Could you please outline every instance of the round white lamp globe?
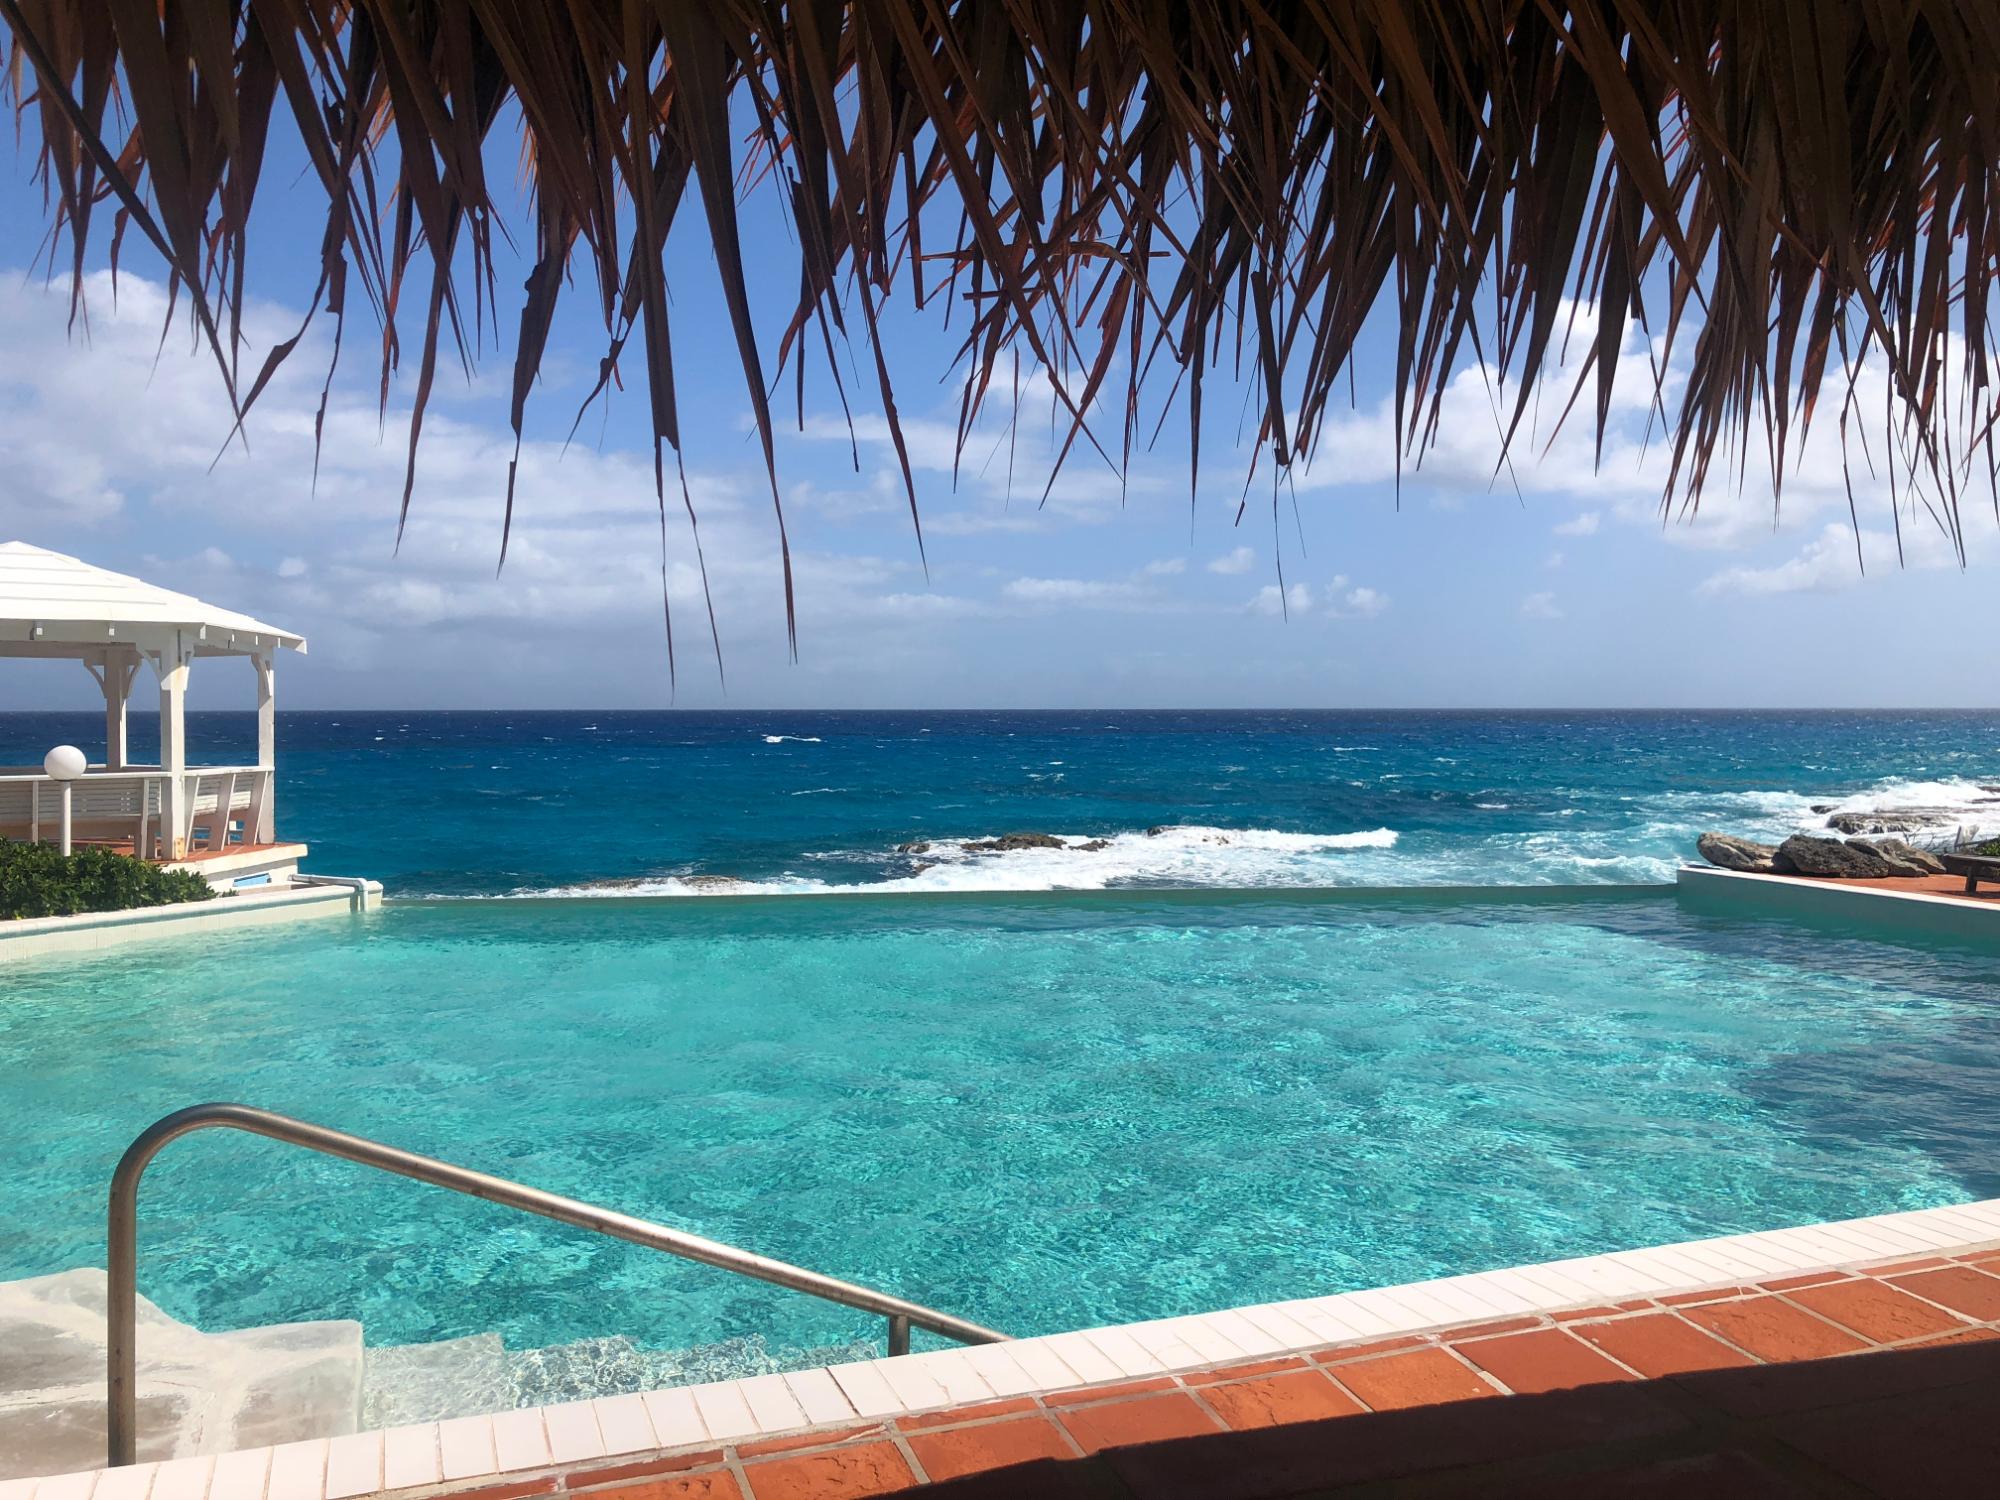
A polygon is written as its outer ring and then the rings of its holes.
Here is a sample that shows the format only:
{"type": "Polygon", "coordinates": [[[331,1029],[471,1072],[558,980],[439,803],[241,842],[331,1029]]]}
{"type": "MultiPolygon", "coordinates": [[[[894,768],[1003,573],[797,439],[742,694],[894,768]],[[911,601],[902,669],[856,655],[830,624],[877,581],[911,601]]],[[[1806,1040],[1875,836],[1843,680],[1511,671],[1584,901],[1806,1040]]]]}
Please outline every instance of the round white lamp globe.
{"type": "Polygon", "coordinates": [[[46,774],[55,779],[65,781],[73,780],[83,776],[87,769],[87,760],[83,751],[73,745],[60,745],[48,751],[43,763],[46,774]]]}

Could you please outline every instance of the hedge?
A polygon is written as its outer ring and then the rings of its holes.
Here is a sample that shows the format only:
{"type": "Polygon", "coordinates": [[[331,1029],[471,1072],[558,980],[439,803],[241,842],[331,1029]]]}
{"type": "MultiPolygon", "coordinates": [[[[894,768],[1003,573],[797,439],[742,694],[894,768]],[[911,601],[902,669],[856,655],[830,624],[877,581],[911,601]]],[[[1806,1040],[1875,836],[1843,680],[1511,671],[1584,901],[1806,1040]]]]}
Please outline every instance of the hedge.
{"type": "Polygon", "coordinates": [[[0,841],[0,920],[112,911],[211,899],[216,894],[205,880],[192,872],[166,870],[111,850],[87,847],[65,857],[52,845],[0,841]]]}

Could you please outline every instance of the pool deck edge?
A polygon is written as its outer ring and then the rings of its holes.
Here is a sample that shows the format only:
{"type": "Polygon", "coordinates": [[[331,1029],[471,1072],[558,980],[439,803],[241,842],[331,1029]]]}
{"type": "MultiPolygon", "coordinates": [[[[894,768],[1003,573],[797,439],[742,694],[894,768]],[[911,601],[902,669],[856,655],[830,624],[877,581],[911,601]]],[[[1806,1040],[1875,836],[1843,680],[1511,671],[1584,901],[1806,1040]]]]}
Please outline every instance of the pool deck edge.
{"type": "Polygon", "coordinates": [[[1956,877],[1873,880],[1827,878],[1735,871],[1688,863],[1677,870],[1676,886],[1682,896],[1717,909],[1786,916],[1872,922],[1882,929],[1901,928],[1938,936],[1991,940],[2000,936],[2000,892],[1973,896],[1945,886],[1958,884],[1956,877]]]}
{"type": "Polygon", "coordinates": [[[304,919],[330,917],[379,908],[383,890],[378,882],[300,875],[295,883],[233,892],[198,902],[184,902],[125,910],[0,921],[0,963],[64,954],[79,954],[168,937],[239,930],[304,919]]]}
{"type": "MultiPolygon", "coordinates": [[[[111,1471],[0,1482],[0,1500],[338,1500],[380,1494],[494,1496],[581,1488],[640,1473],[658,1474],[857,1439],[863,1432],[904,1437],[888,1424],[917,1416],[925,1427],[980,1421],[1005,1403],[1048,1413],[1145,1389],[1186,1391],[1209,1385],[1205,1371],[1257,1376],[1280,1364],[1303,1372],[1379,1353],[1382,1345],[1450,1351],[1485,1394],[1507,1393],[1467,1361],[1455,1340],[1524,1328],[1551,1334],[1584,1320],[1663,1315],[1708,1293],[1773,1299],[1803,1276],[1854,1277],[2000,1253],[2000,1198],[1980,1202],[1593,1255],[1413,1283],[821,1368],[455,1419],[221,1455],[181,1458],[111,1471]]],[[[1985,1319],[1933,1308],[1965,1336],[1991,1331],[1985,1319]]],[[[1997,1290],[2000,1262],[1988,1263],[1997,1290]]]]}

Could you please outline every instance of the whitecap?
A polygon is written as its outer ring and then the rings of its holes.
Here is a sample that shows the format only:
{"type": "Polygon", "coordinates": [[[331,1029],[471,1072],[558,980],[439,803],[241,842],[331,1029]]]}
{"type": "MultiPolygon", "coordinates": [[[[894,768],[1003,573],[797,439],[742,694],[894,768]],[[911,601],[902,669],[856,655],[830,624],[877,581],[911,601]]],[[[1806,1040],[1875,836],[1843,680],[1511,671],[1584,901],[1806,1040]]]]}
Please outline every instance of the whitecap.
{"type": "MultiPolygon", "coordinates": [[[[1346,862],[1393,850],[1400,835],[1391,828],[1324,833],[1185,825],[1095,837],[1081,834],[1059,835],[1061,847],[994,851],[965,848],[981,839],[934,841],[918,858],[931,863],[915,873],[862,882],[832,882],[786,872],[774,878],[753,880],[703,875],[679,875],[571,885],[512,893],[522,897],[672,897],[846,893],[1022,892],[1119,888],[1307,888],[1341,884],[1398,884],[1388,869],[1374,869],[1372,879],[1358,880],[1346,862]]],[[[888,865],[900,858],[885,851],[876,856],[888,865]]]]}

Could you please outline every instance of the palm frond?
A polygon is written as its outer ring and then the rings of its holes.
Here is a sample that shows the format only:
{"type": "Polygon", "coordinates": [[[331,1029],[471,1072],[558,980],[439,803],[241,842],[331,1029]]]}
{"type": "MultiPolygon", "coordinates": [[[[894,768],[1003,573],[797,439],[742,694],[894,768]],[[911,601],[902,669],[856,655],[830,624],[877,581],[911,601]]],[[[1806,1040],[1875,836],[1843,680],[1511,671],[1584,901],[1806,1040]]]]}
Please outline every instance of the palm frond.
{"type": "Polygon", "coordinates": [[[1059,410],[1058,463],[1083,446],[1129,466],[1146,382],[1163,367],[1198,461],[1203,373],[1227,357],[1254,388],[1257,448],[1279,470],[1313,455],[1371,313],[1393,311],[1398,451],[1422,457],[1453,373],[1482,364],[1501,390],[1509,443],[1578,318],[1585,354],[1563,410],[1608,428],[1628,325],[1636,320],[1683,364],[1653,359],[1651,400],[1669,435],[1668,511],[1695,507],[1721,456],[1763,447],[1779,480],[1830,380],[1844,431],[1865,362],[1887,369],[1898,446],[1962,560],[1962,492],[1995,471],[1987,315],[2000,249],[2000,8],[1985,0],[1199,0],[0,0],[16,110],[33,116],[52,215],[77,271],[111,211],[111,259],[135,226],[188,292],[231,399],[247,408],[298,340],[278,345],[246,388],[236,366],[252,210],[273,125],[298,133],[326,208],[317,311],[345,320],[352,277],[380,318],[382,399],[404,353],[397,319],[413,267],[425,285],[404,514],[417,485],[422,418],[444,337],[469,361],[495,295],[492,238],[503,217],[482,162],[495,126],[518,129],[528,174],[533,272],[520,308],[511,415],[517,437],[559,300],[576,283],[593,290],[606,341],[600,392],[639,333],[664,507],[666,449],[681,450],[663,252],[687,194],[715,257],[783,538],[770,386],[740,249],[740,192],[777,192],[796,229],[797,301],[777,346],[777,370],[836,344],[857,305],[914,519],[919,505],[877,319],[897,290],[963,317],[961,444],[1022,349],[1046,374],[1059,410]]]}

